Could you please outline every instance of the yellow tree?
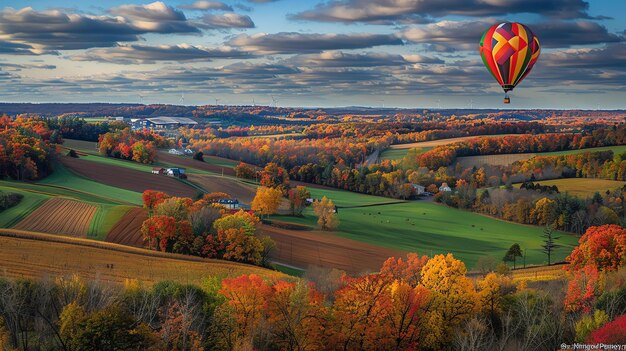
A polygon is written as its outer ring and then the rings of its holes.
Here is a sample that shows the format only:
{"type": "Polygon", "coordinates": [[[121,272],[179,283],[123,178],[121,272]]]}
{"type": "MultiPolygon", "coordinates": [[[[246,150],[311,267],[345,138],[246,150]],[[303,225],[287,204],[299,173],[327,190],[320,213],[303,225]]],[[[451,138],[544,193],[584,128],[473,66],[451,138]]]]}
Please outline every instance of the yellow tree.
{"type": "Polygon", "coordinates": [[[318,218],[317,222],[319,226],[322,230],[332,230],[336,228],[339,224],[336,207],[332,201],[325,196],[319,201],[315,201],[313,204],[313,209],[318,218]]]}
{"type": "Polygon", "coordinates": [[[465,265],[462,261],[455,259],[451,253],[444,255],[437,255],[430,259],[422,269],[421,285],[432,292],[429,330],[433,331],[432,335],[438,335],[429,341],[433,347],[437,348],[449,341],[453,331],[458,325],[472,316],[477,306],[477,295],[472,281],[466,275],[467,270],[465,265]]]}
{"type": "Polygon", "coordinates": [[[500,312],[502,303],[502,297],[506,294],[514,291],[514,286],[510,278],[493,272],[490,272],[481,280],[477,283],[479,290],[478,295],[480,303],[480,306],[484,312],[489,314],[492,319],[500,312]]]}
{"type": "Polygon", "coordinates": [[[251,205],[252,210],[262,215],[268,215],[276,213],[281,202],[282,198],[282,191],[276,188],[271,188],[262,186],[257,189],[255,197],[252,202],[251,205]]]}

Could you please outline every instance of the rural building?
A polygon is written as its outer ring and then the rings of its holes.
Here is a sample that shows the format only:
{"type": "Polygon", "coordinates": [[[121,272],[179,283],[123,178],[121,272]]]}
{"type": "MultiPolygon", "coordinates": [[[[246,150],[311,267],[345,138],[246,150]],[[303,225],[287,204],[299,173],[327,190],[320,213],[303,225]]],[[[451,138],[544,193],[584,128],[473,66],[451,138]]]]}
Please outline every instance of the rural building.
{"type": "Polygon", "coordinates": [[[237,210],[241,208],[239,201],[236,199],[219,199],[217,202],[228,209],[233,210],[237,210]]]}
{"type": "Polygon", "coordinates": [[[156,167],[152,169],[152,173],[155,174],[161,175],[165,173],[166,170],[164,168],[156,167]]]}
{"type": "Polygon", "coordinates": [[[446,182],[445,182],[439,187],[439,191],[442,192],[450,192],[452,191],[451,186],[450,188],[446,182]]]}
{"type": "Polygon", "coordinates": [[[185,174],[185,169],[183,168],[168,168],[165,170],[165,174],[169,176],[179,177],[185,174]]]}
{"type": "Polygon", "coordinates": [[[180,127],[195,127],[198,123],[190,118],[182,117],[166,117],[164,116],[162,117],[147,118],[145,125],[147,128],[154,129],[176,129],[180,127]]]}
{"type": "Polygon", "coordinates": [[[421,195],[425,193],[425,187],[421,185],[417,184],[412,184],[410,185],[414,188],[416,196],[417,195],[421,195]]]}
{"type": "Polygon", "coordinates": [[[179,155],[183,155],[184,153],[176,149],[173,148],[169,150],[168,151],[169,154],[179,155]]]}

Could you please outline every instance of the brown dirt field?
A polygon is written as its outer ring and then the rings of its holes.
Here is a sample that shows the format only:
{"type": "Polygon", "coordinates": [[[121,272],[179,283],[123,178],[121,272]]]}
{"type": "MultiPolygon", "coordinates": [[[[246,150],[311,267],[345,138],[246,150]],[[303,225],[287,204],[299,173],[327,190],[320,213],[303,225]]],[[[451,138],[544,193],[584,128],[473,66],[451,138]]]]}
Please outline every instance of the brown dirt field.
{"type": "Polygon", "coordinates": [[[244,184],[231,178],[223,178],[219,176],[211,176],[195,174],[189,174],[187,179],[199,185],[209,192],[224,192],[246,204],[250,204],[255,196],[256,191],[255,186],[244,184]]]}
{"type": "Polygon", "coordinates": [[[384,261],[390,257],[400,257],[407,254],[401,251],[371,245],[339,237],[329,233],[317,231],[302,231],[288,230],[265,225],[261,225],[258,232],[262,235],[267,235],[275,241],[276,249],[273,254],[273,259],[278,263],[282,263],[305,269],[311,266],[318,266],[342,269],[350,273],[358,273],[378,271],[384,261]]]}
{"type": "Polygon", "coordinates": [[[137,247],[144,247],[144,241],[141,232],[142,223],[149,217],[147,211],[142,208],[137,207],[132,209],[124,215],[120,221],[119,221],[112,227],[104,241],[108,242],[137,247]]]}
{"type": "MultiPolygon", "coordinates": [[[[223,170],[224,175],[235,176],[235,172],[233,168],[220,166],[218,165],[198,161],[191,158],[184,157],[180,157],[175,155],[170,154],[164,151],[158,151],[158,160],[163,163],[176,165],[182,167],[189,168],[193,168],[215,173],[221,174],[223,170]]],[[[213,158],[221,161],[222,158],[207,155],[203,158],[208,159],[213,158]]],[[[232,160],[224,159],[223,160],[233,161],[232,160]]]]}
{"type": "Polygon", "coordinates": [[[90,224],[98,208],[97,206],[81,202],[60,198],[54,198],[47,201],[42,205],[13,227],[20,230],[43,232],[46,233],[76,237],[86,237],[89,230],[90,224]]]}
{"type": "Polygon", "coordinates": [[[457,158],[456,162],[467,168],[475,166],[479,167],[483,165],[506,166],[511,164],[517,161],[521,161],[528,160],[536,155],[532,153],[521,153],[519,154],[512,154],[490,155],[471,156],[461,157],[457,158]]]}
{"type": "Polygon", "coordinates": [[[124,167],[119,167],[90,161],[86,160],[67,157],[61,157],[61,162],[66,166],[77,173],[103,184],[138,192],[142,192],[148,189],[162,191],[174,196],[191,197],[197,195],[197,190],[175,179],[166,176],[153,174],[124,167]]]}
{"type": "Polygon", "coordinates": [[[504,135],[490,135],[470,136],[454,138],[434,140],[430,141],[418,142],[406,144],[400,144],[390,145],[390,148],[395,149],[407,149],[425,147],[434,147],[438,146],[451,144],[464,141],[471,139],[485,137],[500,137],[507,136],[513,134],[506,134],[504,135]]]}
{"type": "Polygon", "coordinates": [[[269,279],[286,277],[282,273],[254,266],[219,260],[204,259],[196,257],[157,252],[109,243],[30,232],[26,232],[9,229],[0,229],[0,276],[12,278],[39,278],[65,276],[76,274],[87,280],[98,280],[103,282],[122,283],[129,279],[135,279],[145,285],[150,285],[163,280],[172,280],[182,283],[198,284],[208,277],[232,278],[245,274],[256,274],[269,279]]]}

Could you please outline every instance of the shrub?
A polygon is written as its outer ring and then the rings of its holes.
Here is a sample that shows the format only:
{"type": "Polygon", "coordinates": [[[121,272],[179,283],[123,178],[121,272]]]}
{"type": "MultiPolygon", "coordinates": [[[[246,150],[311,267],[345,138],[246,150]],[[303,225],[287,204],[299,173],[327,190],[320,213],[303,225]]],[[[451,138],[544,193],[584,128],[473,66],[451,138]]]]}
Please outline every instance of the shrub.
{"type": "Polygon", "coordinates": [[[193,159],[196,160],[204,162],[203,156],[203,152],[199,151],[197,152],[193,155],[193,159]]]}
{"type": "Polygon", "coordinates": [[[1,212],[7,209],[16,205],[22,200],[23,196],[23,195],[15,193],[10,193],[0,192],[0,212],[1,212]]]}
{"type": "Polygon", "coordinates": [[[75,150],[74,149],[70,149],[67,155],[68,156],[74,158],[79,158],[79,157],[75,150]]]}

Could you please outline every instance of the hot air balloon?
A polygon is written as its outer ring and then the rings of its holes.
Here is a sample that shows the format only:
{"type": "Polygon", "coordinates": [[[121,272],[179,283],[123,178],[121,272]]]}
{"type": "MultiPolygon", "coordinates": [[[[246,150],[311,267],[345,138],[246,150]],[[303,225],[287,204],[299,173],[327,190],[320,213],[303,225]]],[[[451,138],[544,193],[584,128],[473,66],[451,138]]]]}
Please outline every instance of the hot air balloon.
{"type": "Polygon", "coordinates": [[[540,53],[540,47],[538,39],[526,25],[513,22],[503,22],[505,23],[495,24],[486,31],[481,38],[479,51],[485,66],[502,87],[505,93],[504,103],[510,103],[510,99],[507,93],[515,88],[530,72],[535,63],[536,63],[540,53]]]}

